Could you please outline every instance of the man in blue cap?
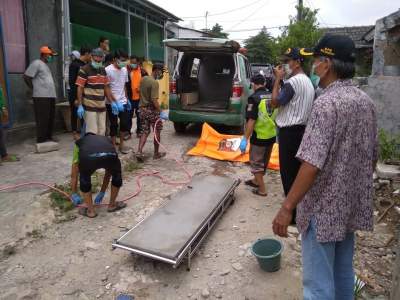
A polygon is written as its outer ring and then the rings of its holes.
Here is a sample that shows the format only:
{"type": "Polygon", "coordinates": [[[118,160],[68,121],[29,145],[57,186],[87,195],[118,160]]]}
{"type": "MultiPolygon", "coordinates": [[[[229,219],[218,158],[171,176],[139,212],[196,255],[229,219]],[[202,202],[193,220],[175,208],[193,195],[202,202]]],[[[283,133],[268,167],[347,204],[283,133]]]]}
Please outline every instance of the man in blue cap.
{"type": "Polygon", "coordinates": [[[288,237],[287,229],[292,219],[294,209],[297,205],[297,227],[302,236],[303,286],[304,299],[345,300],[354,300],[354,275],[353,266],[354,244],[354,232],[358,230],[373,230],[373,174],[378,158],[377,125],[375,106],[369,96],[353,85],[351,79],[355,73],[355,44],[348,36],[325,35],[313,50],[314,60],[312,71],[319,78],[319,85],[323,90],[320,96],[316,99],[299,149],[296,156],[301,163],[299,172],[281,208],[273,221],[273,232],[281,237],[288,237]]]}

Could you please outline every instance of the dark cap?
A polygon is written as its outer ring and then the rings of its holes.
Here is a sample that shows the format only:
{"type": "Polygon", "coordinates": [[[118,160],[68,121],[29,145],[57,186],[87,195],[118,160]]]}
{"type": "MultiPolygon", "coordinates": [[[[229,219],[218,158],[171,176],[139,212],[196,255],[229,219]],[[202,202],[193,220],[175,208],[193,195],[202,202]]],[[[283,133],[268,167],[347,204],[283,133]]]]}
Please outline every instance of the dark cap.
{"type": "Polygon", "coordinates": [[[93,49],[92,50],[91,54],[92,56],[96,56],[103,57],[104,55],[104,51],[100,48],[95,48],[93,49]]]}
{"type": "Polygon", "coordinates": [[[347,36],[339,35],[332,35],[326,34],[328,35],[323,36],[313,50],[313,55],[318,56],[323,56],[337,59],[346,62],[355,62],[355,45],[352,39],[347,36]]]}
{"type": "Polygon", "coordinates": [[[264,85],[266,80],[264,76],[265,75],[259,74],[254,75],[251,79],[251,82],[258,85],[264,85]]]}
{"type": "Polygon", "coordinates": [[[308,52],[303,48],[288,48],[285,53],[281,56],[281,60],[288,60],[288,59],[304,61],[304,59],[306,56],[310,56],[313,54],[308,52]]]}
{"type": "Polygon", "coordinates": [[[153,64],[152,68],[153,72],[155,70],[160,70],[164,71],[164,65],[161,63],[160,63],[157,62],[153,64]]]}

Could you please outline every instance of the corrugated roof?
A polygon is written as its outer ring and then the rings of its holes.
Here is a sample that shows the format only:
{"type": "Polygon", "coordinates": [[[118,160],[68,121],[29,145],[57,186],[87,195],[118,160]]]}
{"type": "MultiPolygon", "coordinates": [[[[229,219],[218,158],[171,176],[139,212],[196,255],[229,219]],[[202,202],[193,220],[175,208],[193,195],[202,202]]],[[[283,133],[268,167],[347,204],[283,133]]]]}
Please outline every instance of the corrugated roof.
{"type": "Polygon", "coordinates": [[[369,47],[373,47],[371,40],[366,41],[365,36],[374,30],[375,26],[374,25],[370,25],[368,26],[360,26],[342,27],[322,28],[323,32],[325,33],[350,36],[349,37],[355,42],[357,48],[369,47]]]}

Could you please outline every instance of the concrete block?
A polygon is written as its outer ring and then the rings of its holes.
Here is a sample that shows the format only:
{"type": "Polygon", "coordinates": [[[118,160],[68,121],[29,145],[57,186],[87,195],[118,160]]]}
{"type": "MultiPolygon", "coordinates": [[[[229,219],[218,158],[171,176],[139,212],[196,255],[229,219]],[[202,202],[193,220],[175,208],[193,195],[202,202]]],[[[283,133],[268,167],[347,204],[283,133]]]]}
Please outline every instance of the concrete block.
{"type": "Polygon", "coordinates": [[[54,151],[58,151],[59,149],[59,145],[57,142],[49,141],[48,142],[38,143],[36,145],[36,152],[40,153],[44,153],[54,151]]]}
{"type": "Polygon", "coordinates": [[[378,163],[376,168],[376,172],[379,178],[384,179],[391,179],[400,178],[400,166],[383,164],[379,163],[378,163]]]}

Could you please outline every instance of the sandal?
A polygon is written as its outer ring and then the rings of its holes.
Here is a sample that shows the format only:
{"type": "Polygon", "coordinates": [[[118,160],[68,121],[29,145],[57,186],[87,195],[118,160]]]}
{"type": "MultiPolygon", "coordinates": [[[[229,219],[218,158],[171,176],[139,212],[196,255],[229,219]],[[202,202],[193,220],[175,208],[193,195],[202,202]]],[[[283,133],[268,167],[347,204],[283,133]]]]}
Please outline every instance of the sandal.
{"type": "Polygon", "coordinates": [[[1,159],[2,162],[15,162],[20,161],[20,159],[17,155],[11,154],[8,155],[4,158],[1,159]]]}
{"type": "Polygon", "coordinates": [[[265,193],[266,194],[260,193],[258,189],[254,189],[253,188],[252,193],[258,196],[264,197],[268,197],[266,196],[269,194],[265,193]]]}
{"type": "Polygon", "coordinates": [[[145,157],[143,153],[137,153],[136,156],[137,161],[141,163],[144,163],[145,157]]]}
{"type": "Polygon", "coordinates": [[[244,184],[255,188],[258,188],[258,185],[254,183],[252,179],[248,179],[250,180],[247,180],[243,183],[246,183],[244,184]]]}
{"type": "Polygon", "coordinates": [[[161,159],[162,158],[166,156],[166,153],[164,152],[160,152],[158,153],[153,155],[153,160],[161,159]]]}
{"type": "Polygon", "coordinates": [[[108,208],[107,211],[108,212],[110,213],[113,212],[120,210],[126,207],[128,205],[124,202],[118,201],[117,203],[116,201],[116,206],[112,208],[108,208]]]}
{"type": "Polygon", "coordinates": [[[81,207],[80,209],[79,207],[78,213],[83,216],[85,216],[89,218],[93,218],[97,217],[97,213],[94,213],[96,214],[92,216],[88,215],[88,208],[86,207],[81,207]]]}

